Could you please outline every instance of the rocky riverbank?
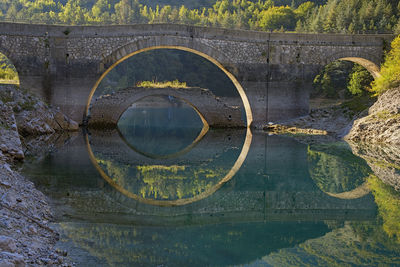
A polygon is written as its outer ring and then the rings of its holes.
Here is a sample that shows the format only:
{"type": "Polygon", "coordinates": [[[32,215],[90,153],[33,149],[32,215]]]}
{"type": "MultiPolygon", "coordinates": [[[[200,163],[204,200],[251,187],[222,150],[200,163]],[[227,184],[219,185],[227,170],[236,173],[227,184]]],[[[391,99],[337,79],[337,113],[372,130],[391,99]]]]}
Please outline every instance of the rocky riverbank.
{"type": "Polygon", "coordinates": [[[320,142],[327,142],[336,141],[341,139],[348,134],[355,120],[366,115],[366,111],[355,111],[351,109],[346,105],[337,105],[329,107],[313,109],[310,111],[309,115],[286,121],[274,123],[270,123],[264,127],[264,130],[272,134],[286,134],[291,135],[300,141],[303,141],[307,143],[320,142]]]}
{"type": "Polygon", "coordinates": [[[13,85],[2,85],[0,89],[0,214],[0,266],[42,266],[46,265],[57,266],[71,266],[70,261],[66,257],[66,252],[55,249],[54,246],[59,236],[49,225],[53,217],[46,197],[34,187],[33,183],[16,171],[16,164],[24,159],[26,155],[32,154],[39,155],[46,143],[56,132],[75,131],[79,129],[79,125],[68,118],[57,109],[49,107],[37,98],[13,85]]]}
{"type": "Polygon", "coordinates": [[[390,89],[379,96],[376,102],[369,110],[368,115],[355,121],[354,124],[349,133],[344,139],[356,142],[375,143],[400,144],[400,87],[398,88],[390,89]]]}
{"type": "Polygon", "coordinates": [[[312,110],[308,116],[285,122],[278,124],[270,124],[264,128],[271,133],[276,134],[291,134],[298,140],[309,144],[316,142],[331,142],[339,139],[343,139],[347,141],[351,147],[354,154],[364,159],[368,164],[376,176],[399,192],[400,190],[400,109],[400,88],[394,88],[380,95],[377,100],[369,109],[359,113],[355,113],[343,106],[334,107],[312,110]]]}
{"type": "Polygon", "coordinates": [[[395,88],[387,91],[378,97],[377,101],[367,110],[360,112],[356,112],[348,107],[348,105],[342,105],[311,110],[309,115],[292,120],[276,123],[271,123],[265,126],[264,130],[274,134],[288,134],[301,135],[318,136],[325,136],[324,139],[342,139],[353,142],[372,143],[400,144],[400,88],[395,88]]]}

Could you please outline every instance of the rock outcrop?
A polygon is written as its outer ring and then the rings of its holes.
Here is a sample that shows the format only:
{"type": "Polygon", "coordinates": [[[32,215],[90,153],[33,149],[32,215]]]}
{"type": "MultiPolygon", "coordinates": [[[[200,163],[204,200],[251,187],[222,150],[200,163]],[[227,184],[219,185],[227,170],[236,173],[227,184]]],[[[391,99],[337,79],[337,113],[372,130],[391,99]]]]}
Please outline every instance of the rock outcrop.
{"type": "Polygon", "coordinates": [[[373,106],[369,110],[368,116],[362,118],[355,121],[353,126],[345,139],[357,142],[379,143],[400,144],[400,87],[398,87],[387,91],[381,95],[373,106]]]}
{"type": "Polygon", "coordinates": [[[80,125],[66,116],[58,109],[50,107],[36,97],[30,94],[25,90],[20,89],[13,85],[2,85],[0,92],[0,100],[6,105],[12,108],[15,115],[16,123],[19,132],[22,136],[35,135],[50,134],[59,131],[77,131],[80,125]]]}
{"type": "Polygon", "coordinates": [[[16,160],[20,160],[24,158],[24,155],[21,143],[17,129],[17,126],[14,114],[12,108],[0,101],[0,159],[6,160],[7,159],[11,161],[16,160]]]}
{"type": "MultiPolygon", "coordinates": [[[[45,196],[34,187],[33,183],[12,169],[14,161],[24,159],[25,155],[24,150],[33,150],[34,145],[28,139],[33,136],[43,136],[57,132],[72,131],[78,130],[79,125],[62,114],[59,110],[49,107],[37,98],[13,85],[1,85],[0,90],[0,266],[42,266],[46,265],[55,266],[71,266],[64,257],[66,252],[54,250],[54,246],[58,238],[58,234],[49,227],[49,222],[52,218],[52,212],[45,196]]],[[[42,147],[43,142],[39,142],[35,146],[42,147]]]]}

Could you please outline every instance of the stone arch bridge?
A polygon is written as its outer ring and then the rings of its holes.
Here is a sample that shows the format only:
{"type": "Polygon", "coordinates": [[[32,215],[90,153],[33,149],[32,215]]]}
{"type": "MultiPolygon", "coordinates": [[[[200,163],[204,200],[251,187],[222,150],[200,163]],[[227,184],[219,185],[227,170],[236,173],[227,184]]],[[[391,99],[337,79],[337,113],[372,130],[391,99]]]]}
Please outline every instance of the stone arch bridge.
{"type": "Polygon", "coordinates": [[[154,88],[130,87],[118,91],[112,94],[102,96],[94,100],[90,108],[90,113],[88,123],[89,126],[108,127],[106,126],[116,127],[122,114],[134,103],[149,96],[159,96],[166,95],[175,97],[184,101],[195,109],[198,114],[205,125],[213,127],[228,127],[230,128],[241,127],[245,125],[241,117],[241,108],[229,106],[220,101],[212,92],[207,89],[193,87],[183,88],[154,88]],[[190,98],[190,102],[186,101],[190,98]]]}
{"type": "Polygon", "coordinates": [[[21,86],[31,89],[53,105],[60,106],[63,111],[74,119],[81,122],[86,114],[87,104],[100,80],[111,68],[131,55],[147,50],[163,48],[176,48],[199,54],[219,66],[233,81],[242,97],[247,99],[253,115],[247,116],[248,122],[252,121],[254,126],[260,126],[266,122],[287,119],[307,114],[309,110],[309,89],[315,76],[326,64],[339,59],[354,61],[364,66],[375,76],[379,75],[379,67],[383,59],[384,51],[394,37],[393,35],[359,35],[274,33],[201,27],[171,24],[104,26],[64,26],[0,23],[0,51],[10,59],[18,71],[21,86]]]}

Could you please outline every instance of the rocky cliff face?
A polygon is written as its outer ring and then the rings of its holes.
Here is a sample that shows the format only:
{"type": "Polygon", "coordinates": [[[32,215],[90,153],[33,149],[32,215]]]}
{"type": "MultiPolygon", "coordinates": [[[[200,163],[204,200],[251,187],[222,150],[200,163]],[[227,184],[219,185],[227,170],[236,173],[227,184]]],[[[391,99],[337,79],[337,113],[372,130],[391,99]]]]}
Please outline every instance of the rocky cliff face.
{"type": "Polygon", "coordinates": [[[17,130],[17,126],[14,114],[12,107],[6,105],[0,100],[0,159],[7,160],[5,159],[16,160],[14,159],[20,160],[24,158],[24,154],[22,148],[21,142],[17,130]]]}
{"type": "MultiPolygon", "coordinates": [[[[33,184],[17,172],[13,170],[15,161],[24,159],[26,150],[32,149],[28,140],[33,136],[48,136],[58,131],[78,131],[79,125],[62,114],[59,110],[49,107],[37,98],[13,85],[1,85],[0,90],[0,266],[42,266],[46,265],[71,266],[65,258],[65,252],[55,250],[53,247],[59,235],[49,227],[49,222],[52,218],[52,213],[44,195],[35,188],[33,184]]],[[[40,142],[35,146],[43,147],[44,142],[40,142]]]]}
{"type": "Polygon", "coordinates": [[[381,95],[373,106],[369,110],[368,116],[362,118],[355,121],[348,135],[347,134],[344,139],[358,142],[379,143],[400,144],[400,88],[396,88],[387,91],[381,95]]]}

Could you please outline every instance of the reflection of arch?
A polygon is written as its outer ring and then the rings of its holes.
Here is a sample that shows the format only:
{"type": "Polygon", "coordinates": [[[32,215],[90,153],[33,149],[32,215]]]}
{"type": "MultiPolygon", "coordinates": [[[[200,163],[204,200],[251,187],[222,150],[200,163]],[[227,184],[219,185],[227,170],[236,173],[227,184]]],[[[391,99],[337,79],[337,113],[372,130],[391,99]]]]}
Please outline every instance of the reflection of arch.
{"type": "Polygon", "coordinates": [[[382,61],[372,55],[364,53],[364,52],[359,51],[354,53],[348,52],[343,52],[335,54],[328,58],[328,63],[336,61],[336,60],[349,61],[356,63],[362,66],[368,70],[375,79],[379,77],[380,75],[380,68],[379,66],[381,62],[382,61]]]}
{"type": "Polygon", "coordinates": [[[183,155],[187,153],[195,147],[208,131],[209,128],[207,124],[203,124],[203,127],[201,131],[194,141],[188,146],[181,150],[172,154],[164,155],[157,155],[141,151],[129,143],[117,128],[120,137],[128,147],[129,147],[136,152],[140,154],[149,158],[156,159],[170,159],[178,157],[183,155]]]}
{"type": "Polygon", "coordinates": [[[8,71],[15,73],[15,77],[14,79],[4,78],[6,79],[0,78],[0,84],[12,84],[19,85],[20,83],[19,79],[19,75],[16,67],[13,63],[11,59],[8,57],[7,53],[3,53],[3,49],[0,49],[0,58],[1,62],[0,63],[5,62],[7,65],[8,63],[8,71]]]}
{"type": "MultiPolygon", "coordinates": [[[[199,116],[203,124],[202,130],[196,138],[190,145],[183,149],[175,153],[167,155],[157,155],[149,153],[144,152],[139,150],[130,144],[121,133],[118,128],[117,128],[119,135],[126,145],[130,147],[131,149],[140,154],[153,159],[169,159],[177,157],[185,154],[191,150],[204,136],[208,131],[209,130],[209,126],[207,122],[203,116],[197,108],[191,103],[187,100],[179,97],[178,98],[182,100],[192,107],[196,112],[199,116]]],[[[142,99],[148,97],[146,96],[145,96],[135,101],[139,101],[142,99]]],[[[120,118],[123,115],[121,114],[120,118]]],[[[125,109],[124,113],[127,109],[125,109]]]]}
{"type": "Polygon", "coordinates": [[[220,188],[234,176],[241,167],[248,154],[252,139],[252,134],[250,128],[251,127],[247,127],[245,140],[243,146],[239,155],[237,159],[232,167],[226,175],[216,184],[210,188],[207,189],[203,192],[193,197],[189,198],[173,200],[160,200],[150,199],[144,198],[127,190],[117,183],[110,177],[105,173],[97,161],[95,156],[91,148],[88,133],[85,137],[89,157],[92,163],[97,170],[104,179],[112,186],[120,192],[126,196],[133,199],[147,204],[161,206],[177,206],[186,205],[198,201],[207,197],[211,195],[215,192],[220,188]]]}
{"type": "Polygon", "coordinates": [[[365,183],[350,191],[339,193],[335,193],[323,192],[330,196],[341,199],[346,199],[348,200],[353,199],[357,199],[362,197],[370,193],[370,190],[367,183],[365,181],[365,183]]]}
{"type": "Polygon", "coordinates": [[[153,37],[153,36],[126,45],[113,52],[113,53],[106,57],[100,65],[100,71],[104,71],[93,87],[89,95],[86,107],[85,116],[87,116],[90,104],[95,91],[102,80],[111,70],[126,59],[139,53],[156,49],[175,49],[189,52],[200,56],[208,60],[214,64],[226,74],[236,87],[242,100],[246,112],[247,126],[249,127],[253,120],[251,108],[246,94],[243,88],[238,81],[220,62],[224,62],[226,57],[223,53],[196,40],[185,38],[181,38],[174,36],[153,37]]]}
{"type": "Polygon", "coordinates": [[[309,175],[319,189],[329,196],[341,199],[357,199],[367,195],[370,191],[365,180],[371,172],[371,170],[367,163],[361,158],[353,154],[347,145],[348,144],[340,145],[335,144],[331,145],[322,144],[308,147],[307,155],[309,175]],[[340,184],[340,190],[335,189],[340,184]],[[343,190],[349,190],[344,192],[339,192],[343,190]]]}

